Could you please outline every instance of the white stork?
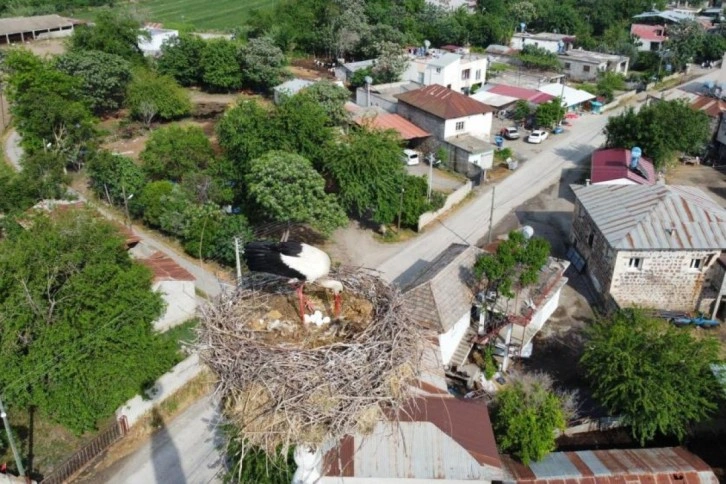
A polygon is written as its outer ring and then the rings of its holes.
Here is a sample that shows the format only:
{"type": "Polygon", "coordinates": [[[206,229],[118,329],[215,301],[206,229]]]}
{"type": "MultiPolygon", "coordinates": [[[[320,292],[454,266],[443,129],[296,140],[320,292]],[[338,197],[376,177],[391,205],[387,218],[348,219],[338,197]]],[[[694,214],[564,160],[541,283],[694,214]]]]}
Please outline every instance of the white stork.
{"type": "Polygon", "coordinates": [[[306,282],[313,283],[333,291],[335,300],[334,313],[335,318],[339,315],[341,303],[341,294],[343,287],[341,282],[327,277],[330,270],[331,262],[330,257],[323,251],[308,244],[292,241],[274,242],[258,241],[245,244],[243,257],[250,271],[267,273],[290,278],[291,283],[300,283],[296,290],[300,306],[301,319],[304,319],[304,308],[312,309],[303,293],[303,287],[306,282]]]}

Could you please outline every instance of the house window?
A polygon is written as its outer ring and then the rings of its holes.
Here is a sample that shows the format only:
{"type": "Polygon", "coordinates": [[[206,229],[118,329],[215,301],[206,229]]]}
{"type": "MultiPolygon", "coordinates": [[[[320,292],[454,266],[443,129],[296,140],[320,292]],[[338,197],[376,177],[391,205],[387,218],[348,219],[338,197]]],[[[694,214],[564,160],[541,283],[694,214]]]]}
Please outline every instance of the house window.
{"type": "Polygon", "coordinates": [[[593,246],[594,238],[594,233],[590,233],[590,234],[588,237],[588,246],[591,247],[593,246]]]}
{"type": "Polygon", "coordinates": [[[424,84],[425,77],[424,73],[419,73],[418,76],[418,81],[420,84],[424,84]]]}
{"type": "Polygon", "coordinates": [[[475,80],[481,80],[481,69],[477,69],[475,72],[475,80]]]}
{"type": "Polygon", "coordinates": [[[700,270],[704,261],[700,258],[695,258],[690,260],[690,269],[696,270],[700,270]]]}
{"type": "Polygon", "coordinates": [[[583,72],[590,72],[590,66],[586,65],[584,66],[583,67],[583,72]]]}
{"type": "Polygon", "coordinates": [[[641,258],[630,258],[628,261],[628,268],[633,269],[641,269],[642,267],[643,259],[641,258]]]}
{"type": "Polygon", "coordinates": [[[470,77],[470,69],[466,69],[462,71],[461,75],[461,79],[464,80],[468,80],[470,77]]]}
{"type": "Polygon", "coordinates": [[[457,121],[455,127],[456,131],[463,131],[464,129],[465,123],[462,121],[458,122],[457,121]]]}
{"type": "Polygon", "coordinates": [[[436,73],[441,73],[441,68],[436,68],[436,73]]]}
{"type": "Polygon", "coordinates": [[[569,62],[565,62],[564,65],[564,69],[566,70],[570,70],[571,68],[571,63],[569,62]]]}

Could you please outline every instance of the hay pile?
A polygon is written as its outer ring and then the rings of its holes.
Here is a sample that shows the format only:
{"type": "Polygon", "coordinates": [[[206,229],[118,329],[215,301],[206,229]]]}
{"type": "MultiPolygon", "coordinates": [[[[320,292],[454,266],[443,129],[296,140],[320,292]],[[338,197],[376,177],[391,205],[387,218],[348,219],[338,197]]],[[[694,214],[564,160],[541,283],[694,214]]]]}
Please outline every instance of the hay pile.
{"type": "MultiPolygon", "coordinates": [[[[355,432],[368,433],[387,410],[398,410],[410,395],[411,385],[418,376],[423,347],[421,329],[407,317],[402,308],[402,297],[398,291],[368,272],[342,270],[330,275],[345,285],[342,317],[324,326],[303,325],[297,312],[297,301],[293,288],[282,278],[257,274],[246,276],[235,293],[223,297],[205,310],[200,337],[201,357],[219,378],[218,391],[224,399],[226,414],[239,426],[250,443],[271,452],[278,447],[301,444],[316,445],[355,432]]],[[[332,316],[327,294],[308,285],[306,292],[318,309],[332,316]]]]}

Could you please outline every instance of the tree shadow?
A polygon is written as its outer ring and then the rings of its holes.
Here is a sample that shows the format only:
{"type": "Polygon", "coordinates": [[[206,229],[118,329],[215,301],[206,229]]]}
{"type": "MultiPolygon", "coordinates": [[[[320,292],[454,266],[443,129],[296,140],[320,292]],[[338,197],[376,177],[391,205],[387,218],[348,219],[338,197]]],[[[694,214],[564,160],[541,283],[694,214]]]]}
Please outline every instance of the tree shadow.
{"type": "Polygon", "coordinates": [[[422,259],[418,259],[418,260],[402,273],[395,279],[394,278],[393,284],[399,287],[404,292],[408,289],[411,283],[415,281],[416,277],[430,264],[430,262],[422,259]]]}
{"type": "Polygon", "coordinates": [[[566,258],[567,247],[572,219],[572,212],[560,211],[515,210],[515,214],[521,226],[528,225],[534,229],[535,236],[543,238],[549,242],[551,247],[551,254],[555,257],[562,258],[566,258]]]}
{"type": "Polygon", "coordinates": [[[152,424],[158,429],[152,437],[151,453],[151,457],[154,470],[155,480],[156,484],[186,484],[186,479],[178,450],[164,421],[157,408],[155,407],[151,409],[152,417],[152,424]]]}

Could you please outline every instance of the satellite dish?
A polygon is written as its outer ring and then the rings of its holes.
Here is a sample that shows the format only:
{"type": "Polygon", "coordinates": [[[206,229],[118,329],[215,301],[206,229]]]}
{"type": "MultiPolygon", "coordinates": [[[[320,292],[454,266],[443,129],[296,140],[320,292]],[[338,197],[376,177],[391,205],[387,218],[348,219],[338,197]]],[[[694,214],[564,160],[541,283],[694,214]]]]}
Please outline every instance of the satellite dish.
{"type": "Polygon", "coordinates": [[[527,240],[531,239],[534,234],[534,230],[531,226],[527,225],[521,228],[521,232],[526,240],[527,240]]]}
{"type": "Polygon", "coordinates": [[[431,42],[428,40],[424,40],[424,45],[427,50],[428,50],[429,46],[430,48],[431,42]]]}
{"type": "Polygon", "coordinates": [[[371,85],[373,81],[372,77],[368,76],[365,76],[364,81],[365,79],[366,84],[371,85]]]}

